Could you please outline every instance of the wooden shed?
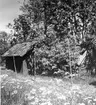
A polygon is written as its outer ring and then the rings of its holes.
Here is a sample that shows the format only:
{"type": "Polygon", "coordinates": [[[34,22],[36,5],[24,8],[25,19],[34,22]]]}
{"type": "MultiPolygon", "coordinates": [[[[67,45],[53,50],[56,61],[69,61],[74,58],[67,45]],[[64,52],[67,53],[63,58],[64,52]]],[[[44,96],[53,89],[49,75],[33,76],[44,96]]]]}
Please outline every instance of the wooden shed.
{"type": "Polygon", "coordinates": [[[28,74],[29,70],[28,65],[28,59],[29,57],[32,62],[32,55],[34,54],[33,51],[33,45],[36,43],[29,42],[25,42],[23,43],[17,44],[12,47],[6,52],[3,54],[4,59],[5,57],[6,63],[6,68],[9,69],[10,69],[18,73],[28,74]]]}

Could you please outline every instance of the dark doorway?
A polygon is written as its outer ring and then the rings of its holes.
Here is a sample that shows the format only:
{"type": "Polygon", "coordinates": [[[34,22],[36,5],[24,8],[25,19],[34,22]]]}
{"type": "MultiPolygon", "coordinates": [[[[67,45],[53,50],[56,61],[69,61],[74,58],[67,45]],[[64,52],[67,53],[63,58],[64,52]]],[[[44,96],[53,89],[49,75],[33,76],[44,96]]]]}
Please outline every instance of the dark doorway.
{"type": "Polygon", "coordinates": [[[11,69],[11,70],[15,71],[15,67],[16,65],[16,70],[18,74],[21,70],[23,60],[22,57],[16,56],[16,58],[15,56],[13,61],[13,58],[14,57],[6,57],[6,67],[7,69],[11,69]],[[15,62],[15,66],[14,64],[15,62]]]}

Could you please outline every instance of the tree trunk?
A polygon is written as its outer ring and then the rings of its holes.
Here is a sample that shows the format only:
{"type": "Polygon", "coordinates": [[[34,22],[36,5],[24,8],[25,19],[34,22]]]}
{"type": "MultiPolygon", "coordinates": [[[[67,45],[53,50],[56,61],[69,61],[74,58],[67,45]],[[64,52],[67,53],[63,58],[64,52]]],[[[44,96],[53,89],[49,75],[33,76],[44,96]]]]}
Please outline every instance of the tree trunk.
{"type": "Polygon", "coordinates": [[[35,69],[34,62],[35,64],[34,56],[34,52],[33,55],[33,70],[32,74],[35,75],[35,69]]]}
{"type": "Polygon", "coordinates": [[[47,37],[47,19],[46,6],[46,0],[45,0],[44,5],[44,33],[47,37]]]}

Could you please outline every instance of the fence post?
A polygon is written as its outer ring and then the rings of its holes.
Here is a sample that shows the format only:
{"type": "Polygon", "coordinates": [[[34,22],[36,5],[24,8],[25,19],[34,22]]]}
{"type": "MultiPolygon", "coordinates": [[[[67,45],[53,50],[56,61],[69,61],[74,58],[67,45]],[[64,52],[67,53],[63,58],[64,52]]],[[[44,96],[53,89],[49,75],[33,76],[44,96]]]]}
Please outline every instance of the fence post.
{"type": "Polygon", "coordinates": [[[13,55],[13,61],[15,72],[17,72],[16,67],[15,59],[13,55]]]}

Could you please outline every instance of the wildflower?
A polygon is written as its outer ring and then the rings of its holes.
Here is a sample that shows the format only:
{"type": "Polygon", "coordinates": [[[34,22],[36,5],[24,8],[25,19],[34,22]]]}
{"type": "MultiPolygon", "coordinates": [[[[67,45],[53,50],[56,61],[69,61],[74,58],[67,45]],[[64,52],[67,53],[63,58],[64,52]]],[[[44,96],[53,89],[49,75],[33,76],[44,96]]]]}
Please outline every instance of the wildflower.
{"type": "Polygon", "coordinates": [[[93,100],[96,101],[96,98],[93,100]]]}
{"type": "Polygon", "coordinates": [[[60,94],[57,92],[55,92],[55,94],[59,100],[60,99],[66,100],[66,97],[64,95],[60,94]]]}
{"type": "Polygon", "coordinates": [[[4,75],[0,75],[0,82],[2,78],[3,79],[4,79],[9,75],[5,74],[4,75]]]}
{"type": "Polygon", "coordinates": [[[41,91],[45,91],[47,89],[45,87],[41,87],[40,89],[41,91]]]}
{"type": "Polygon", "coordinates": [[[29,82],[34,83],[30,80],[26,80],[23,82],[29,82]]]}
{"type": "Polygon", "coordinates": [[[30,100],[34,99],[34,95],[28,94],[26,94],[25,98],[26,96],[26,99],[30,100]]]}
{"type": "Polygon", "coordinates": [[[68,102],[64,103],[64,105],[71,105],[69,104],[71,103],[68,102]]]}
{"type": "Polygon", "coordinates": [[[66,97],[63,95],[58,96],[59,100],[60,99],[66,100],[66,97]]]}
{"type": "Polygon", "coordinates": [[[30,100],[34,99],[34,96],[28,96],[28,100],[30,100]]]}
{"type": "Polygon", "coordinates": [[[11,81],[16,82],[16,79],[11,79],[11,81]]]}
{"type": "Polygon", "coordinates": [[[51,105],[53,104],[49,101],[47,102],[42,103],[39,105],[51,105]]]}
{"type": "Polygon", "coordinates": [[[1,86],[2,89],[4,86],[1,86]]]}
{"type": "Polygon", "coordinates": [[[52,90],[47,90],[47,94],[51,94],[52,92],[52,90]]]}
{"type": "Polygon", "coordinates": [[[73,85],[71,88],[71,90],[79,90],[80,88],[81,87],[77,85],[73,85]]]}
{"type": "Polygon", "coordinates": [[[30,104],[28,105],[36,105],[36,103],[34,102],[30,102],[30,104]]]}
{"type": "Polygon", "coordinates": [[[39,100],[36,96],[35,101],[36,104],[37,102],[38,104],[39,100]]]}
{"type": "Polygon", "coordinates": [[[22,86],[20,86],[19,89],[22,89],[22,86]]]}
{"type": "Polygon", "coordinates": [[[86,105],[84,103],[80,103],[77,105],[86,105]]]}
{"type": "Polygon", "coordinates": [[[17,94],[17,90],[14,90],[12,93],[12,95],[15,94],[17,94]]]}
{"type": "Polygon", "coordinates": [[[36,90],[37,89],[32,89],[30,92],[30,93],[35,94],[36,90]]]}
{"type": "Polygon", "coordinates": [[[17,89],[18,88],[21,86],[17,85],[17,89]]]}

